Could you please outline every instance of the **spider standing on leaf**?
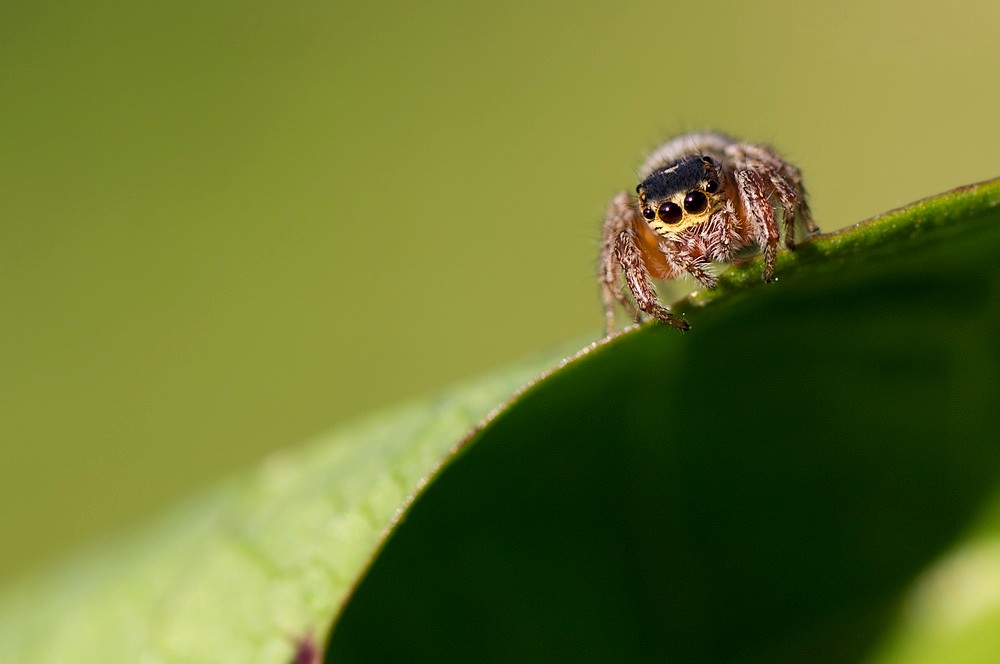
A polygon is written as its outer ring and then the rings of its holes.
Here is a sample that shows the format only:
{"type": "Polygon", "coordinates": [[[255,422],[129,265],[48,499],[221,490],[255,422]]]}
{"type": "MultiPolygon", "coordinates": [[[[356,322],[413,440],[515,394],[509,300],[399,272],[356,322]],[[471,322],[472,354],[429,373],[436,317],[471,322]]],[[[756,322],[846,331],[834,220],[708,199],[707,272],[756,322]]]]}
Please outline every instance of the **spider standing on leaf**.
{"type": "Polygon", "coordinates": [[[691,326],[660,303],[650,278],[672,279],[688,273],[710,290],[718,283],[711,267],[711,261],[731,262],[749,246],[763,249],[763,281],[774,281],[774,269],[780,233],[775,216],[775,202],[780,209],[788,249],[796,247],[796,220],[800,220],[809,236],[819,232],[807,205],[800,171],[766,146],[742,143],[723,135],[711,133],[691,133],[673,138],[654,151],[638,173],[641,179],[634,198],[623,191],[613,199],[605,216],[600,267],[607,336],[613,332],[616,301],[639,323],[642,312],[685,332],[691,326]],[[621,286],[622,275],[635,301],[628,300],[621,286]]]}

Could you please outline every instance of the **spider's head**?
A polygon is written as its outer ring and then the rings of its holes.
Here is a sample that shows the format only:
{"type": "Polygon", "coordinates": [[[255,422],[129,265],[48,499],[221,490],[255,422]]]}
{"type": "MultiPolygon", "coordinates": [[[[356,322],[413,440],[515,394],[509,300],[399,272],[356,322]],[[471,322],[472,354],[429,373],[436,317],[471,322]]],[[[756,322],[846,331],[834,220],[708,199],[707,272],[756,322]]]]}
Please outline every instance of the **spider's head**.
{"type": "Polygon", "coordinates": [[[718,162],[709,156],[695,155],[684,159],[669,167],[656,170],[636,187],[641,215],[658,235],[665,235],[681,231],[708,220],[713,212],[722,204],[724,197],[721,168],[718,162]]]}

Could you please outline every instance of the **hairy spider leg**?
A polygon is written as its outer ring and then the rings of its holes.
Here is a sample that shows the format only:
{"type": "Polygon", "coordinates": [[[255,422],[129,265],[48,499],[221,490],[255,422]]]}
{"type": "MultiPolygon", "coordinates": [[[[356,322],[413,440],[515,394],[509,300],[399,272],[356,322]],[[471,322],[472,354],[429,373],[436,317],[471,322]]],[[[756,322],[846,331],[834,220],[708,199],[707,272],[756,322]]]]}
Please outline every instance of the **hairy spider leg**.
{"type": "Polygon", "coordinates": [[[796,220],[800,221],[808,237],[821,232],[814,220],[808,204],[800,170],[782,159],[770,148],[766,146],[744,144],[733,150],[733,158],[744,162],[748,167],[760,171],[772,184],[782,204],[785,229],[785,246],[793,250],[797,245],[795,227],[796,220]]]}
{"type": "Polygon", "coordinates": [[[777,226],[764,179],[759,173],[748,169],[740,169],[735,172],[738,191],[744,214],[753,226],[755,238],[763,249],[764,269],[763,279],[768,283],[774,281],[774,272],[779,236],[779,231],[777,226]]]}
{"type": "Polygon", "coordinates": [[[669,324],[682,331],[687,331],[690,327],[688,322],[677,317],[666,308],[659,303],[656,291],[651,281],[650,276],[636,241],[634,231],[627,229],[619,234],[615,244],[615,256],[621,264],[626,280],[634,296],[639,308],[662,322],[669,324]]]}
{"type": "Polygon", "coordinates": [[[625,295],[622,288],[622,267],[614,252],[619,233],[629,228],[631,211],[628,194],[622,192],[612,200],[606,214],[603,230],[600,273],[602,288],[602,297],[605,314],[605,336],[610,335],[614,331],[615,302],[621,305],[632,319],[639,323],[640,313],[625,295]]]}

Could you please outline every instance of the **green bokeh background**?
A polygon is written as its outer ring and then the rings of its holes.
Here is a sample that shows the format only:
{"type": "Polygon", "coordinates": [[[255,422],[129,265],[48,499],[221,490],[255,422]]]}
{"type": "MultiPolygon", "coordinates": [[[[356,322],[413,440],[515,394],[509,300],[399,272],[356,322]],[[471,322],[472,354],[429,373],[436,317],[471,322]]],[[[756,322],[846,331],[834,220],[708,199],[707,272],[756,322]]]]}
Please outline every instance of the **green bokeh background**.
{"type": "Polygon", "coordinates": [[[677,131],[710,127],[776,146],[804,170],[816,218],[827,231],[947,188],[1000,175],[999,3],[692,2],[345,4],[302,1],[130,3],[113,0],[87,3],[4,3],[0,12],[0,490],[0,581],[98,534],[137,522],[175,498],[232,470],[365,411],[466,378],[566,339],[598,334],[602,321],[593,273],[602,209],[616,190],[630,187],[643,152],[677,131]]]}

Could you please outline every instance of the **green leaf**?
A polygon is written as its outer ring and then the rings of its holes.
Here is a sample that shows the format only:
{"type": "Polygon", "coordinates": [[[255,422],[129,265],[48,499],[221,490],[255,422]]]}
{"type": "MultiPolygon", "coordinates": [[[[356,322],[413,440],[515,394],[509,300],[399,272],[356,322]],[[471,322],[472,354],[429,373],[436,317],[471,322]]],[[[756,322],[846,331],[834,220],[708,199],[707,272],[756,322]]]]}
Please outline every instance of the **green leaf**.
{"type": "Polygon", "coordinates": [[[288,662],[297,639],[306,636],[322,639],[332,617],[403,510],[457,442],[498,403],[551,362],[547,359],[533,361],[433,398],[410,404],[270,459],[247,476],[234,478],[138,533],[108,543],[55,570],[25,579],[0,597],[0,662],[288,662]]]}
{"type": "Polygon", "coordinates": [[[328,661],[517,661],[920,662],[993,662],[1000,656],[1000,208],[1000,180],[950,192],[809,243],[779,258],[776,285],[761,284],[759,260],[728,271],[716,292],[696,294],[678,306],[695,328],[686,335],[656,324],[643,325],[585,350],[546,374],[493,413],[490,408],[564,354],[553,354],[398,410],[274,459],[144,529],[9,589],[0,600],[0,662],[288,662],[303,635],[324,641],[332,620],[328,661]]]}

